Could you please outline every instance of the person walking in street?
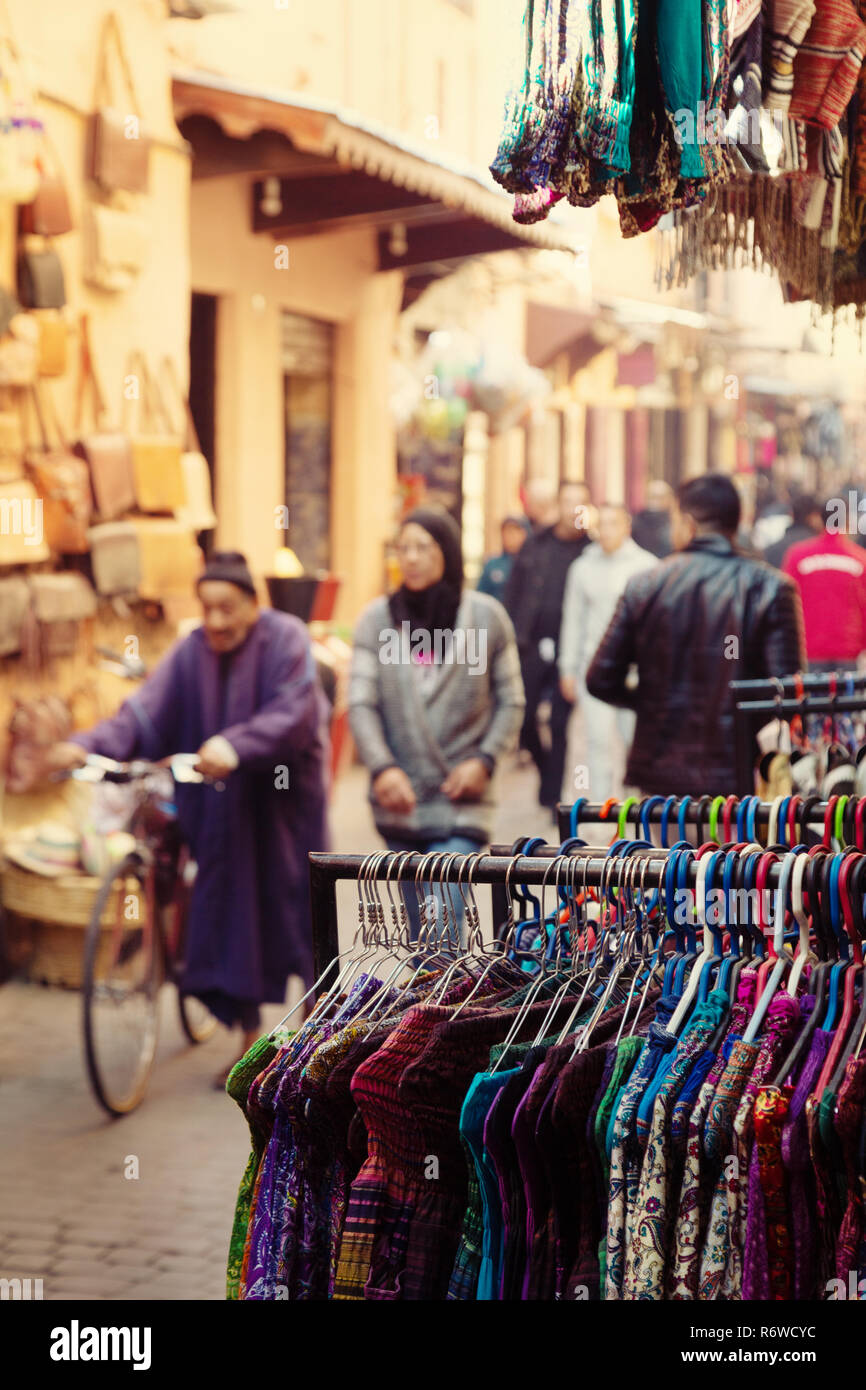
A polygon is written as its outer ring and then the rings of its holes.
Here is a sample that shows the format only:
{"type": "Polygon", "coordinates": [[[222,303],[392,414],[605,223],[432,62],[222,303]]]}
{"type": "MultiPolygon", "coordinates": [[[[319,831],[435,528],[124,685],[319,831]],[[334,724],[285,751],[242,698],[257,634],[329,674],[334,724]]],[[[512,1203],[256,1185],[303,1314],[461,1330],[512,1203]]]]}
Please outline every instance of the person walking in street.
{"type": "Polygon", "coordinates": [[[527,539],[514,563],[503,600],[514,624],[526,697],[521,743],[530,753],[540,773],[539,803],[550,812],[560,799],[567,746],[567,732],[571,707],[561,693],[557,669],[558,649],[566,580],[570,567],[590,543],[586,528],[591,502],[589,490],[584,483],[564,482],[559,491],[559,521],[527,539]],[[539,723],[539,706],[550,701],[549,742],[543,741],[539,723]]]}
{"type": "MultiPolygon", "coordinates": [[[[413,510],[402,523],[397,548],[403,582],[394,594],[376,599],[362,612],[355,629],[348,698],[350,727],[361,759],[370,773],[370,799],[377,828],[391,850],[470,853],[489,841],[496,802],[495,774],[500,757],[514,745],[523,718],[524,698],[513,628],[504,608],[492,597],[464,587],[460,530],[448,514],[427,506],[413,510]]],[[[418,906],[414,886],[404,893],[414,940],[418,931],[418,906]]]]}
{"type": "Polygon", "coordinates": [[[823,525],[819,535],[799,542],[786,552],[782,569],[797,585],[803,608],[807,656],[810,668],[818,670],[854,668],[859,656],[866,651],[866,553],[844,533],[831,529],[836,517],[828,511],[827,529],[823,525]]]}
{"type": "Polygon", "coordinates": [[[254,582],[244,556],[228,551],[213,553],[196,583],[203,623],[175,645],[153,673],[114,716],[55,748],[53,763],[58,769],[79,766],[91,752],[124,762],[136,758],[160,760],[176,753],[197,752],[197,770],[226,786],[176,786],[178,821],[198,867],[189,912],[184,990],[201,999],[222,1024],[243,1028],[242,1055],[260,1034],[260,1005],[284,1003],[289,975],[301,976],[307,989],[314,983],[307,853],[328,848],[326,801],[327,750],[326,709],[306,628],[297,618],[258,606],[254,582]]]}
{"type": "Polygon", "coordinates": [[[803,541],[812,540],[824,531],[824,510],[821,503],[813,494],[798,494],[792,500],[792,520],[781,538],[765,549],[764,556],[767,562],[780,569],[784,568],[785,557],[792,546],[803,541]]]}
{"type": "Polygon", "coordinates": [[[598,508],[597,538],[569,568],[565,591],[558,660],[561,695],[571,705],[579,701],[582,716],[586,778],[577,789],[585,789],[592,800],[603,802],[614,793],[614,755],[618,735],[627,753],[634,737],[634,712],[607,704],[591,696],[584,685],[587,669],[629,579],[657,564],[657,557],[638,546],[632,538],[630,518],[623,504],[605,503],[598,508]]]}
{"type": "Polygon", "coordinates": [[[727,795],[736,789],[736,770],[733,703],[729,681],[782,676],[801,669],[805,656],[800,598],[792,581],[763,562],[740,555],[733,542],[740,523],[740,498],[732,482],[725,475],[709,474],[689,480],[678,490],[673,532],[677,553],[629,581],[586,675],[586,686],[592,697],[636,712],[636,731],[626,770],[626,782],[647,794],[692,795],[727,795]],[[631,689],[628,672],[637,665],[638,685],[631,689]]]}
{"type": "Polygon", "coordinates": [[[664,558],[671,553],[673,546],[671,531],[671,518],[675,503],[674,491],[665,480],[657,479],[649,482],[646,495],[646,506],[635,514],[632,525],[632,538],[637,545],[657,558],[664,558]]]}
{"type": "Polygon", "coordinates": [[[515,516],[508,516],[501,523],[502,553],[488,559],[482,571],[477,587],[478,593],[486,593],[501,603],[507,581],[510,575],[514,559],[519,552],[531,531],[531,526],[527,519],[515,516]]]}
{"type": "Polygon", "coordinates": [[[522,502],[533,535],[558,522],[558,501],[556,484],[548,479],[536,478],[527,482],[522,491],[522,502]]]}

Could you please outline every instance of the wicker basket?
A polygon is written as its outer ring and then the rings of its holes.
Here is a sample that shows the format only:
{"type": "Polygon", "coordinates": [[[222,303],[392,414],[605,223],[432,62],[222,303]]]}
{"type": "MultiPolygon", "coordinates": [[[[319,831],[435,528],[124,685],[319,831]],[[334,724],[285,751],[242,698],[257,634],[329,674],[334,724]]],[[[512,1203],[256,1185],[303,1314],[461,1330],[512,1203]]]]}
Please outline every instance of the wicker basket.
{"type": "MultiPolygon", "coordinates": [[[[16,916],[32,943],[26,970],[27,977],[33,981],[79,989],[82,983],[84,937],[102,880],[82,874],[72,874],[49,879],[6,862],[0,881],[0,898],[5,909],[16,916]]],[[[106,929],[114,924],[118,907],[119,887],[109,897],[102,919],[106,929]]],[[[124,914],[124,926],[131,930],[141,925],[141,914],[128,918],[124,914]]],[[[97,971],[108,950],[108,932],[97,958],[97,971]]]]}

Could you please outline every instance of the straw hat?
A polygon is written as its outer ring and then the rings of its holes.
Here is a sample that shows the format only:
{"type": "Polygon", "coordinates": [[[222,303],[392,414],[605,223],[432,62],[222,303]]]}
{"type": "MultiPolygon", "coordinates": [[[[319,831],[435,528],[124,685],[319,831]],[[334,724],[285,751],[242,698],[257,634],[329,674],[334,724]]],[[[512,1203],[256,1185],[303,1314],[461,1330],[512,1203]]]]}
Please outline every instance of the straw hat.
{"type": "Polygon", "coordinates": [[[3,852],[7,860],[18,866],[45,877],[58,877],[80,870],[80,837],[76,831],[60,823],[46,821],[20,832],[4,843],[3,852]]]}

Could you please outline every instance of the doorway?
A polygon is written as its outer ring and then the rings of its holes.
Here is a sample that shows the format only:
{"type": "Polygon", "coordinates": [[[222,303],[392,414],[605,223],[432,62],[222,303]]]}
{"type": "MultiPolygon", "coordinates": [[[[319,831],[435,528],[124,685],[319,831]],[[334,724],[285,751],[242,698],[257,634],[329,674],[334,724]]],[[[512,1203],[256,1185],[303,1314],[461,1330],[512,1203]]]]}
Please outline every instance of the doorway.
{"type": "MultiPolygon", "coordinates": [[[[214,507],[219,516],[216,446],[216,366],[218,299],[215,295],[193,292],[191,300],[191,311],[189,349],[190,371],[189,404],[201,451],[208,462],[214,507]]],[[[213,547],[214,531],[200,533],[198,540],[207,554],[213,547]]]]}

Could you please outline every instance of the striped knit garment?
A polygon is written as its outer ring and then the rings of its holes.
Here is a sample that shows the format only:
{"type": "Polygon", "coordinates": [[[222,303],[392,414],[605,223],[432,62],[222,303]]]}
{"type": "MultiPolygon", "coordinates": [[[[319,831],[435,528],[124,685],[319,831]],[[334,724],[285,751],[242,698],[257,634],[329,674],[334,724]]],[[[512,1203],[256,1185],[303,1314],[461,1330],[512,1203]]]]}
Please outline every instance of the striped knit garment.
{"type": "Polygon", "coordinates": [[[764,73],[764,107],[774,115],[786,115],[790,106],[794,85],[794,63],[814,17],[816,6],[815,0],[770,0],[767,40],[769,48],[769,61],[764,73]]]}
{"type": "Polygon", "coordinates": [[[866,28],[850,0],[816,0],[815,16],[794,63],[793,92],[790,107],[791,116],[828,129],[838,125],[854,92],[866,54],[866,28]]]}
{"type": "MultiPolygon", "coordinates": [[[[866,197],[866,64],[864,64],[859,76],[857,90],[857,116],[850,129],[851,158],[850,189],[853,196],[861,199],[866,197]]],[[[866,20],[866,0],[859,0],[859,13],[861,20],[866,20]]]]}

